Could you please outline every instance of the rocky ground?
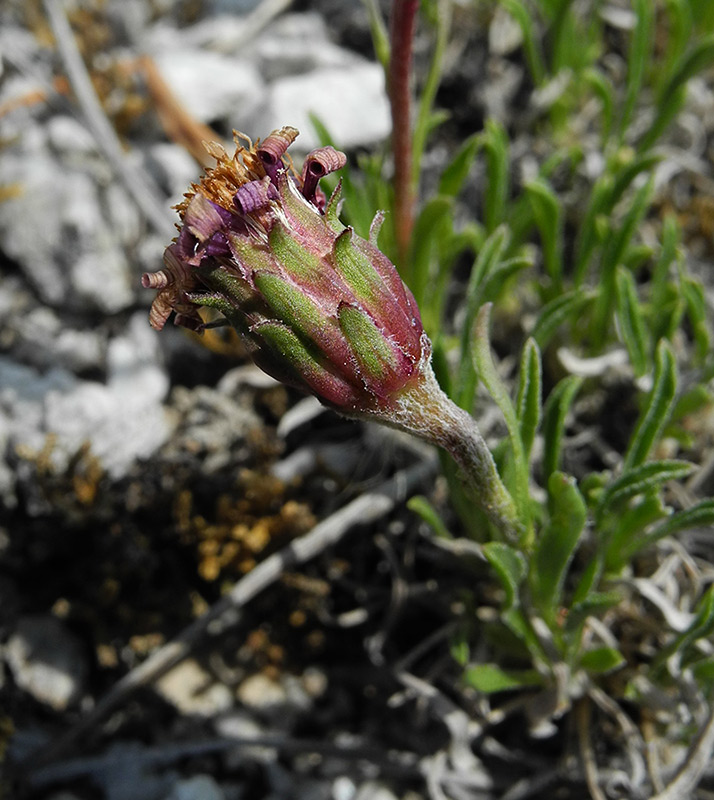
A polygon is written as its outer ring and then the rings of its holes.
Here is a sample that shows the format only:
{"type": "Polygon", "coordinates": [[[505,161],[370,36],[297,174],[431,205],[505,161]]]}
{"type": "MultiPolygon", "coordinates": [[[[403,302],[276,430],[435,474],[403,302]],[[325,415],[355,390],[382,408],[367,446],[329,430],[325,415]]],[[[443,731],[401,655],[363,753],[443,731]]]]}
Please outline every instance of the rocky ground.
{"type": "Polygon", "coordinates": [[[168,88],[195,126],[204,124],[228,139],[234,127],[257,138],[288,122],[302,130],[297,145],[304,153],[317,143],[307,113],[318,113],[342,147],[353,153],[384,141],[390,128],[382,71],[372,57],[366,14],[360,5],[267,3],[154,5],[134,0],[105,4],[54,4],[55,19],[38,3],[6,3],[1,10],[0,146],[0,541],[1,737],[5,751],[4,796],[11,798],[171,800],[253,798],[382,798],[423,796],[423,759],[434,757],[450,738],[425,694],[399,681],[397,659],[448,621],[417,524],[403,508],[405,486],[396,489],[397,511],[375,509],[379,522],[365,526],[371,510],[351,514],[345,542],[323,550],[315,562],[281,569],[252,601],[208,625],[206,612],[253,567],[361,495],[380,488],[396,472],[423,490],[430,485],[407,471],[426,457],[403,440],[342,420],[274,383],[248,364],[237,340],[223,336],[196,337],[173,328],[157,335],[147,324],[151,293],[140,289],[141,272],[156,269],[173,231],[173,205],[201,171],[180,132],[169,130],[160,112],[168,88]],[[202,633],[176,666],[135,689],[71,742],[64,738],[126,674],[197,620],[202,633]],[[73,26],[67,42],[76,41],[101,102],[100,113],[76,100],[68,69],[51,43],[62,38],[62,18],[73,26]],[[47,747],[60,742],[61,750],[47,759],[47,747]],[[154,73],[137,60],[148,53],[154,73]]]}

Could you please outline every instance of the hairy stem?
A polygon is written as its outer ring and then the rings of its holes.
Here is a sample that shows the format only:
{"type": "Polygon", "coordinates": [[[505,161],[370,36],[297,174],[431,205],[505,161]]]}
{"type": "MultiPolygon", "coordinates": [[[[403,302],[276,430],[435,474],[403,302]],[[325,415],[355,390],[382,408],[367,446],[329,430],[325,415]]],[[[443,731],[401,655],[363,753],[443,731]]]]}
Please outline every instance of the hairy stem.
{"type": "Polygon", "coordinates": [[[473,417],[450,400],[440,387],[429,364],[421,369],[419,379],[400,394],[397,408],[386,412],[382,410],[375,414],[382,423],[410,433],[447,451],[460,468],[463,479],[477,505],[498,529],[508,542],[517,543],[524,530],[515,503],[502,481],[491,453],[484,440],[473,417]]]}

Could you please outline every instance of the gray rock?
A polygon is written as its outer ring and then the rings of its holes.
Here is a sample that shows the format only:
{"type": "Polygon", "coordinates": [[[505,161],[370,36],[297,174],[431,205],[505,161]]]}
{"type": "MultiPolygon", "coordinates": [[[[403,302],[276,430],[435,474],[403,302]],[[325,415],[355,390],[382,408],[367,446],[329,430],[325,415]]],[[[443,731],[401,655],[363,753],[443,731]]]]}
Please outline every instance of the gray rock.
{"type": "Polygon", "coordinates": [[[166,204],[172,206],[180,202],[191,183],[197,181],[201,174],[201,170],[189,153],[183,148],[173,144],[165,143],[156,143],[147,150],[147,165],[152,171],[158,183],[167,189],[169,196],[166,204]]]}
{"type": "Polygon", "coordinates": [[[337,146],[345,149],[379,142],[390,133],[390,114],[384,83],[384,74],[380,65],[357,58],[351,66],[340,68],[321,68],[306,74],[281,78],[270,85],[265,103],[256,119],[256,128],[268,131],[288,123],[302,132],[292,149],[306,151],[320,145],[309,118],[311,113],[316,115],[328,129],[337,146]]]}
{"type": "MultiPolygon", "coordinates": [[[[171,425],[161,403],[168,391],[168,379],[160,364],[157,335],[149,326],[144,313],[138,313],[131,319],[124,335],[110,341],[107,352],[107,383],[79,380],[66,369],[54,368],[43,374],[30,367],[18,364],[5,357],[0,357],[0,458],[7,455],[10,448],[23,454],[42,451],[49,434],[53,435],[55,442],[51,455],[53,467],[64,470],[73,456],[87,442],[105,470],[115,479],[122,477],[135,461],[149,456],[165,442],[171,431],[171,425]]],[[[0,492],[2,488],[2,476],[0,471],[0,492]]]]}
{"type": "Polygon", "coordinates": [[[137,240],[141,226],[136,209],[122,187],[118,186],[106,164],[92,149],[85,128],[70,117],[56,117],[47,132],[35,125],[15,146],[6,150],[0,164],[0,183],[17,187],[17,195],[0,205],[0,239],[3,251],[18,263],[26,279],[45,303],[84,311],[90,309],[113,314],[134,303],[136,282],[126,253],[137,240]]]}
{"type": "Polygon", "coordinates": [[[257,58],[261,75],[269,82],[285,77],[308,73],[318,69],[345,69],[363,61],[356,54],[331,42],[328,37],[327,27],[323,17],[315,13],[282,14],[258,39],[251,54],[257,58]]]}
{"type": "Polygon", "coordinates": [[[225,796],[221,788],[214,778],[208,775],[196,775],[189,778],[177,781],[169,795],[167,795],[166,800],[225,800],[225,796]]]}
{"type": "Polygon", "coordinates": [[[16,314],[12,322],[14,337],[12,352],[14,357],[27,364],[43,369],[51,367],[63,367],[73,372],[79,372],[94,369],[103,369],[106,345],[104,332],[96,329],[82,330],[68,326],[52,309],[46,306],[36,306],[30,310],[16,314]]]}
{"type": "Polygon", "coordinates": [[[162,76],[181,104],[198,120],[208,123],[226,119],[238,121],[260,103],[264,95],[264,83],[255,66],[246,60],[199,49],[189,49],[176,43],[154,54],[155,61],[162,76]]]}
{"type": "Polygon", "coordinates": [[[18,687],[31,695],[40,702],[58,711],[64,710],[79,697],[85,684],[88,670],[87,663],[78,640],[58,619],[48,616],[26,616],[19,620],[16,630],[10,637],[4,649],[4,657],[18,687]]]}

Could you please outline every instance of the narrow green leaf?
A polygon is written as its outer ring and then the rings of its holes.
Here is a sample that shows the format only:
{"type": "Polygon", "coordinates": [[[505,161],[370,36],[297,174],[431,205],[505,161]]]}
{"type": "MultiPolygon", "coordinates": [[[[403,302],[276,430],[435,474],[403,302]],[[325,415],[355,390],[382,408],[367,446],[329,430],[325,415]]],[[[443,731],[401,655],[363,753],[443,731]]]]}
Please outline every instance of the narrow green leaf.
{"type": "Polygon", "coordinates": [[[614,113],[614,91],[612,83],[599,68],[593,67],[585,70],[583,74],[583,79],[594,91],[601,103],[602,142],[606,143],[609,139],[612,129],[614,113]]]}
{"type": "Polygon", "coordinates": [[[484,282],[497,266],[510,242],[510,238],[506,226],[501,226],[490,235],[480,249],[470,273],[466,293],[465,313],[460,338],[461,342],[459,372],[457,382],[457,404],[471,412],[477,380],[472,358],[472,344],[473,326],[482,303],[482,290],[484,282]]]}
{"type": "Polygon", "coordinates": [[[585,525],[587,513],[585,503],[573,479],[560,472],[553,472],[548,482],[548,495],[549,519],[538,540],[532,564],[531,577],[531,586],[534,600],[545,620],[552,624],[555,620],[568,567],[573,557],[585,525]]]}
{"type": "Polygon", "coordinates": [[[596,513],[596,521],[600,521],[606,513],[613,511],[617,506],[637,495],[644,494],[655,490],[668,481],[680,479],[690,474],[696,466],[691,463],[681,460],[662,460],[647,462],[631,468],[609,485],[601,496],[596,513]]]}
{"type": "Polygon", "coordinates": [[[475,157],[481,145],[481,133],[471,135],[465,140],[452,160],[443,171],[439,185],[439,195],[448,196],[454,197],[459,194],[471,168],[475,157]]]}
{"type": "Polygon", "coordinates": [[[509,140],[505,128],[495,120],[489,119],[486,123],[483,139],[484,148],[486,153],[487,179],[487,188],[484,199],[484,214],[487,231],[491,232],[495,230],[497,226],[503,223],[510,189],[509,178],[510,165],[509,140]]]}
{"type": "Polygon", "coordinates": [[[561,449],[566,417],[573,401],[582,384],[583,379],[577,376],[568,376],[560,381],[551,392],[545,404],[543,418],[544,453],[543,458],[543,478],[546,483],[550,480],[550,476],[560,467],[561,459],[561,449]]]}
{"type": "Polygon", "coordinates": [[[362,0],[363,4],[367,9],[373,46],[375,53],[377,59],[385,71],[385,75],[388,69],[390,56],[390,47],[388,31],[377,0],[362,0]]]}
{"type": "Polygon", "coordinates": [[[634,0],[634,9],[637,15],[637,23],[633,30],[627,61],[628,68],[624,106],[620,115],[620,131],[622,137],[629,126],[642,86],[646,69],[650,60],[650,56],[654,40],[654,6],[651,0],[634,0]]]}
{"type": "Polygon", "coordinates": [[[629,154],[629,150],[625,150],[628,154],[624,163],[618,165],[613,171],[613,179],[612,190],[608,200],[608,207],[610,211],[616,205],[633,182],[640,174],[652,171],[662,160],[662,155],[650,153],[636,154],[633,158],[629,154]]]}
{"type": "Polygon", "coordinates": [[[550,186],[542,178],[525,183],[524,189],[530,200],[534,216],[540,235],[543,252],[543,261],[545,269],[555,288],[560,290],[562,285],[562,230],[563,222],[561,202],[550,186]]]}
{"type": "Polygon", "coordinates": [[[493,362],[489,340],[490,304],[486,304],[479,311],[474,328],[475,332],[473,358],[478,375],[503,414],[509,434],[515,476],[513,497],[526,533],[526,538],[532,534],[530,529],[531,515],[529,488],[529,470],[520,434],[518,419],[513,404],[493,362]]]}
{"type": "Polygon", "coordinates": [[[616,269],[623,261],[636,231],[649,208],[653,190],[653,181],[651,177],[636,193],[619,229],[610,237],[607,245],[604,249],[601,263],[599,284],[600,288],[594,315],[591,333],[592,339],[596,347],[601,346],[607,334],[612,298],[615,292],[615,281],[616,269]]]}
{"type": "Polygon", "coordinates": [[[699,639],[709,636],[714,628],[714,586],[709,586],[696,605],[695,617],[690,627],[679,635],[657,654],[652,664],[651,669],[655,670],[663,666],[673,653],[681,653],[683,662],[685,662],[685,651],[699,639]]]}
{"type": "Polygon", "coordinates": [[[714,61],[714,34],[710,33],[696,43],[689,52],[683,55],[673,69],[670,77],[656,101],[656,112],[655,117],[650,127],[640,139],[637,145],[639,150],[643,151],[652,147],[657,141],[668,125],[678,114],[686,98],[687,84],[691,78],[708,68],[714,61]]]}
{"type": "Polygon", "coordinates": [[[501,0],[501,4],[519,25],[523,35],[524,48],[526,59],[534,85],[539,86],[543,82],[546,72],[538,36],[536,35],[533,16],[529,9],[519,0],[501,0]]]}
{"type": "Polygon", "coordinates": [[[463,676],[466,683],[476,690],[487,694],[529,687],[542,685],[544,678],[535,670],[504,670],[496,664],[479,664],[466,669],[463,676]]]}
{"type": "Polygon", "coordinates": [[[714,62],[714,33],[704,37],[699,41],[684,55],[676,66],[670,79],[664,88],[661,96],[658,100],[658,106],[663,107],[672,102],[677,92],[699,73],[709,68],[714,62]]]}
{"type": "Polygon", "coordinates": [[[594,252],[600,240],[597,231],[597,219],[604,214],[608,214],[611,207],[611,201],[614,179],[610,174],[604,173],[593,185],[587,207],[577,235],[574,262],[574,282],[576,287],[580,287],[585,279],[594,252]]]}
{"type": "Polygon", "coordinates": [[[451,23],[451,4],[443,1],[434,4],[433,23],[436,29],[436,35],[426,78],[419,94],[419,101],[412,141],[412,179],[414,186],[418,186],[421,173],[421,160],[426,147],[426,142],[434,121],[433,116],[433,106],[442,76],[444,57],[448,42],[451,23]]]}
{"type": "Polygon", "coordinates": [[[497,574],[506,594],[506,599],[504,605],[506,609],[518,604],[518,594],[519,588],[525,576],[527,568],[525,557],[519,551],[507,544],[499,542],[490,542],[483,545],[483,553],[497,574]]]}
{"type": "Polygon", "coordinates": [[[666,340],[660,340],[656,351],[653,387],[646,406],[641,415],[630,441],[624,462],[623,471],[625,473],[644,462],[666,423],[673,406],[677,385],[676,361],[670,345],[666,340]]]}
{"type": "Polygon", "coordinates": [[[437,537],[444,539],[452,540],[453,536],[436,510],[426,497],[421,495],[417,495],[410,498],[407,502],[407,508],[416,514],[433,529],[437,537]]]}
{"type": "Polygon", "coordinates": [[[533,339],[529,337],[523,349],[521,360],[517,401],[517,412],[520,428],[520,433],[526,460],[528,461],[537,429],[541,419],[542,407],[541,393],[542,389],[542,375],[541,356],[537,344],[533,339]]]}
{"type": "Polygon", "coordinates": [[[597,674],[602,674],[611,672],[621,667],[626,663],[624,657],[617,649],[604,646],[590,650],[582,654],[580,661],[580,667],[589,672],[597,674]]]}
{"type": "Polygon", "coordinates": [[[661,250],[653,269],[650,284],[652,313],[655,317],[661,313],[666,301],[671,266],[675,261],[679,244],[680,230],[676,217],[672,214],[668,214],[664,219],[661,240],[661,250]]]}
{"type": "Polygon", "coordinates": [[[707,499],[685,510],[677,512],[668,518],[648,534],[633,544],[629,551],[630,554],[644,548],[667,536],[673,535],[681,531],[698,527],[705,527],[714,524],[714,499],[707,499]]]}
{"type": "Polygon", "coordinates": [[[632,507],[616,515],[617,522],[608,537],[604,560],[606,571],[617,574],[628,563],[638,546],[633,550],[633,543],[637,542],[642,531],[651,524],[667,516],[670,510],[665,507],[659,494],[646,496],[632,507]]]}
{"type": "Polygon", "coordinates": [[[543,308],[533,329],[531,335],[541,349],[545,348],[560,326],[566,322],[579,316],[584,309],[597,296],[593,293],[580,290],[566,292],[547,303],[543,308]]]}
{"type": "Polygon", "coordinates": [[[410,256],[408,260],[410,265],[410,278],[408,282],[419,305],[428,304],[427,291],[430,281],[434,250],[438,243],[439,234],[443,234],[444,225],[449,225],[453,202],[452,198],[436,196],[424,206],[416,221],[410,245],[410,256]]]}
{"type": "Polygon", "coordinates": [[[621,602],[621,598],[620,594],[614,591],[610,592],[593,592],[588,593],[584,600],[573,604],[567,617],[565,625],[568,631],[574,631],[580,627],[588,616],[596,616],[603,613],[621,602]]]}
{"type": "Polygon", "coordinates": [[[634,279],[630,271],[621,267],[617,269],[616,280],[616,312],[620,336],[626,347],[636,376],[640,377],[648,371],[648,359],[649,347],[648,334],[643,314],[640,306],[634,279]]]}
{"type": "Polygon", "coordinates": [[[694,338],[698,358],[703,360],[709,352],[711,343],[708,309],[703,286],[700,282],[688,277],[683,277],[680,283],[682,296],[684,299],[694,338]]]}
{"type": "Polygon", "coordinates": [[[482,286],[480,294],[484,302],[496,302],[500,297],[510,279],[522,270],[533,266],[534,260],[532,255],[526,252],[521,255],[507,259],[499,263],[488,275],[482,286]]]}

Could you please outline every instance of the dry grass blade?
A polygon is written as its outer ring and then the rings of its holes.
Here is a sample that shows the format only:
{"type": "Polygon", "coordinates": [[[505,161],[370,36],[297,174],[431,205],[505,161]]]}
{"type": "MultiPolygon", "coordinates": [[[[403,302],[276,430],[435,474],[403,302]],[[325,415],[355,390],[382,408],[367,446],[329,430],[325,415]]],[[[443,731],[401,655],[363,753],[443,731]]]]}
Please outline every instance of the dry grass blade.
{"type": "Polygon", "coordinates": [[[712,707],[706,722],[697,739],[693,745],[683,766],[677,775],[664,790],[652,798],[652,800],[679,800],[691,796],[705,770],[710,763],[714,752],[714,707],[712,707]]]}
{"type": "Polygon", "coordinates": [[[108,161],[116,176],[124,185],[129,194],[158,234],[167,241],[172,238],[175,232],[172,215],[165,206],[164,199],[152,180],[126,157],[116,133],[106,116],[94,90],[60,0],[45,0],[45,9],[55,38],[58,51],[75,95],[98,147],[108,161]]]}
{"type": "Polygon", "coordinates": [[[138,65],[144,76],[148,90],[158,117],[168,138],[184,147],[201,167],[213,166],[214,160],[207,151],[204,142],[219,141],[221,137],[212,129],[194,118],[177,99],[162,77],[156,64],[150,56],[145,55],[139,59],[138,65]]]}

